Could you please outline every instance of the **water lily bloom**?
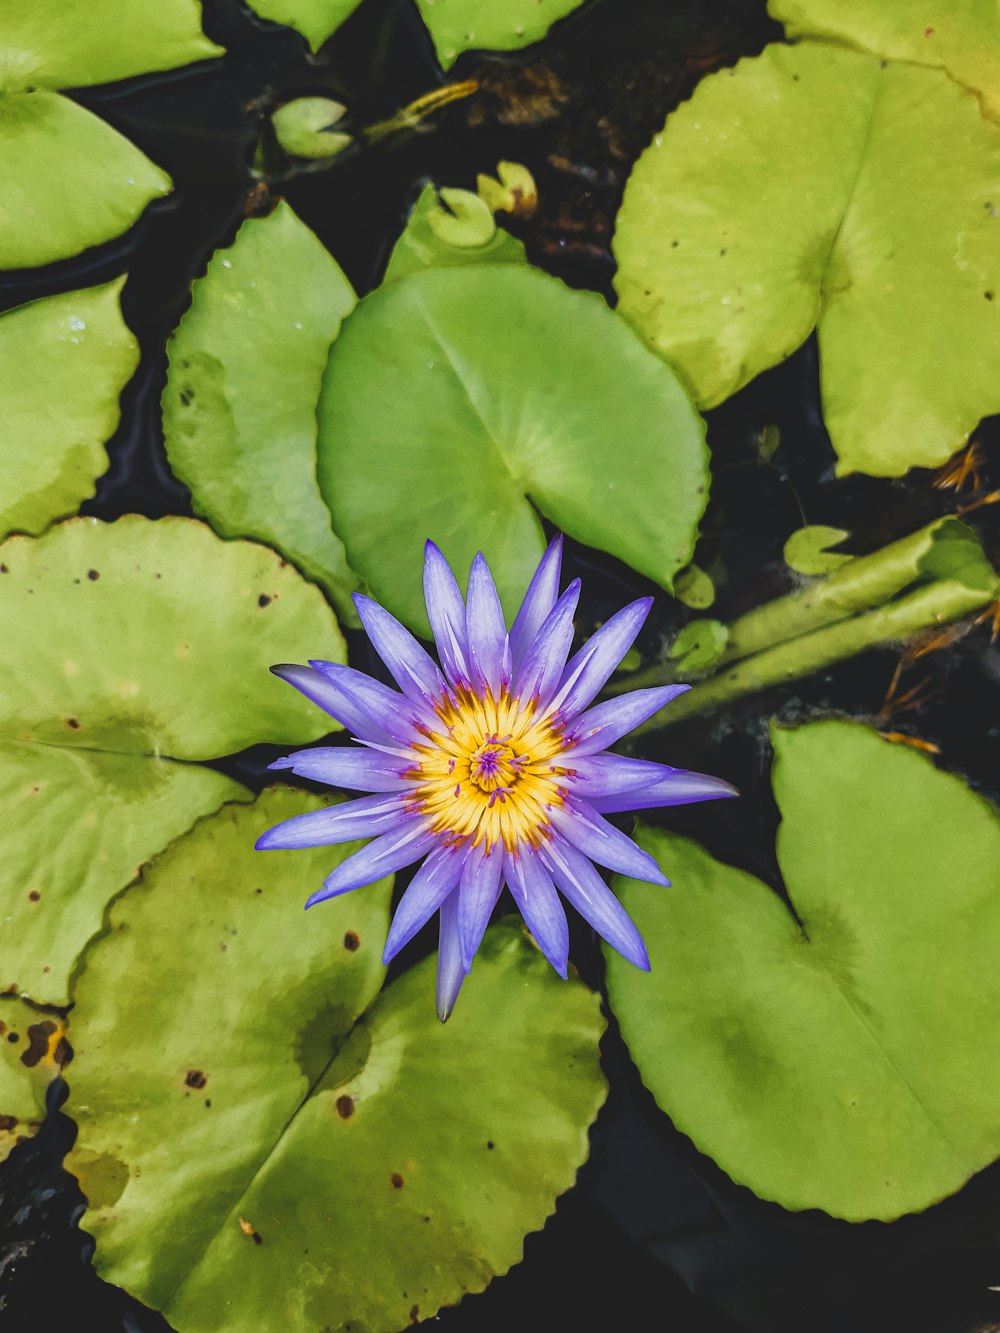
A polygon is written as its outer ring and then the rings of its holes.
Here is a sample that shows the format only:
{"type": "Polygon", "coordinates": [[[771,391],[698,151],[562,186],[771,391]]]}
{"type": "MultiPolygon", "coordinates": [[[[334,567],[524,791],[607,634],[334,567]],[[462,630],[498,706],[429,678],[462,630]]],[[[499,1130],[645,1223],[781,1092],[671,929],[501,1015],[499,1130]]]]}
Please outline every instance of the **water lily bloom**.
{"type": "Polygon", "coordinates": [[[370,837],[371,841],[336,867],[306,906],[361,887],[423,858],[394,914],[382,958],[388,962],[436,912],[441,912],[436,1006],[443,1022],[451,1011],[504,884],[508,887],[535,941],[558,974],[567,977],[569,935],[560,893],[625,959],[646,970],[650,963],[640,934],[594,865],[668,887],[656,861],[605,818],[606,814],[736,795],[735,789],[721,779],[609,753],[607,748],[688,687],[681,685],[647,688],[590,706],[632,644],[653,600],[640,599],[612,616],[572,658],[573,620],[581,590],[577,579],[559,596],[561,538],[555,539],[544,554],[509,634],[493,578],[481,553],[472,564],[465,601],[446,559],[431,541],[425,547],[424,594],[440,667],[406,628],[378,603],[361,595],[354,597],[364,629],[399,689],[391,688],[348,666],[321,661],[272,669],[350,730],[361,747],[321,747],[298,751],[270,765],[341,788],[372,794],[283,821],[257,840],[260,849],[313,847],[370,837]]]}

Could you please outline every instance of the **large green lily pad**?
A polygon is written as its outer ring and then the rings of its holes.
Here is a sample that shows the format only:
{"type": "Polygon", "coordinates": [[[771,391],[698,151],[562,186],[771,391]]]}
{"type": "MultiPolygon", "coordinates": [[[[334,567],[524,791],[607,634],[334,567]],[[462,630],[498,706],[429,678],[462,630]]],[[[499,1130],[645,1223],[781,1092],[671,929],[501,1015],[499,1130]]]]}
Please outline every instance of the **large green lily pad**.
{"type": "Polygon", "coordinates": [[[417,0],[417,6],[429,30],[442,66],[448,69],[463,51],[472,49],[507,50],[518,49],[542,38],[553,24],[579,7],[581,0],[417,0]]]}
{"type": "Polygon", "coordinates": [[[1000,116],[1000,11],[995,0],[881,0],[876,5],[870,0],[769,0],[768,9],[783,24],[790,37],[822,37],[840,39],[885,57],[943,68],[956,80],[981,93],[985,108],[994,116],[1000,116]]]}
{"type": "Polygon", "coordinates": [[[0,896],[4,926],[0,948],[0,991],[12,986],[37,1000],[65,1003],[69,970],[82,945],[100,926],[105,904],[159,848],[224,801],[245,798],[245,789],[213,770],[182,762],[230,754],[258,741],[306,742],[337,725],[268,672],[271,663],[314,655],[344,661],[343,639],[320,594],[269,550],[243,542],[224,542],[194,520],[129,518],[110,525],[89,519],[72,520],[39,539],[13,537],[0,547],[0,622],[9,629],[0,642],[0,798],[19,815],[0,832],[0,896]]]}
{"type": "Polygon", "coordinates": [[[362,0],[247,0],[249,7],[261,17],[293,28],[305,36],[314,51],[318,50],[325,42],[351,15],[358,7],[362,0]]]}
{"type": "Polygon", "coordinates": [[[16,996],[0,996],[0,1162],[4,1161],[17,1144],[34,1136],[46,1115],[46,1088],[59,1071],[68,1051],[62,1039],[66,1024],[57,1014],[46,1014],[33,1008],[16,996]]]}
{"type": "Polygon", "coordinates": [[[690,557],[709,487],[703,424],[676,377],[593,293],[574,291],[536,270],[511,263],[428,269],[367,296],[347,320],[332,350],[319,403],[318,480],[350,559],[380,600],[414,628],[427,632],[420,585],[424,538],[437,541],[461,578],[478,549],[489,559],[509,615],[516,608],[546,544],[538,511],[574,538],[620,557],[666,586],[690,557]]]}
{"type": "Polygon", "coordinates": [[[179,1333],[231,1333],[261,1324],[303,1333],[325,1327],[395,1330],[482,1286],[520,1257],[523,1234],[539,1226],[587,1153],[587,1127],[605,1093],[596,1050],[602,1025],[597,999],[577,982],[560,983],[519,927],[500,926],[489,935],[452,1019],[443,1027],[434,1015],[433,957],[399,978],[377,999],[389,895],[388,882],[344,896],[303,918],[304,898],[351,847],[257,855],[253,840],[276,820],[321,804],[302,793],[272,789],[253,807],[230,808],[202,824],[162,855],[113,907],[109,932],[90,946],[74,994],[69,1112],[79,1121],[79,1140],[69,1160],[91,1205],[82,1225],[97,1237],[96,1263],[101,1274],[163,1311],[179,1333]]]}
{"type": "Polygon", "coordinates": [[[1000,817],[954,775],[937,770],[926,758],[857,724],[828,721],[775,733],[774,791],[782,816],[776,852],[792,908],[760,880],[717,861],[694,842],[648,828],[639,837],[674,882],[668,891],[624,880],[619,887],[649,946],[653,972],[635,976],[608,952],[610,1001],[643,1079],[674,1123],[739,1182],[791,1209],[818,1208],[851,1220],[892,1217],[922,1209],[950,1194],[1000,1153],[1000,994],[989,983],[1000,947],[1000,817]]]}
{"type": "Polygon", "coordinates": [[[713,405],[792,352],[818,323],[824,417],[839,457],[839,469],[893,477],[913,466],[938,466],[961,446],[982,416],[1000,410],[1000,381],[994,371],[1000,355],[1000,129],[981,116],[977,99],[938,70],[892,62],[808,41],[793,47],[776,46],[704,81],[638,161],[627,188],[615,240],[621,310],[647,340],[687,375],[701,404],[713,405]]]}
{"type": "Polygon", "coordinates": [[[43,265],[111,239],[131,226],[151,200],[170,192],[171,179],[122,136],[96,116],[57,93],[41,88],[32,92],[0,92],[0,268],[10,269],[43,265]]]}
{"type": "Polygon", "coordinates": [[[205,38],[200,28],[201,7],[196,0],[156,0],[155,4],[136,5],[133,0],[91,0],[84,6],[73,0],[4,0],[3,25],[0,34],[0,92],[33,88],[67,88],[112,82],[151,71],[169,69],[222,54],[224,49],[205,38]]]}
{"type": "Polygon", "coordinates": [[[108,466],[104,445],[119,421],[119,394],[138,363],[138,344],[121,317],[119,298],[123,279],[100,287],[49,297],[11,311],[0,318],[0,469],[3,475],[3,493],[0,499],[0,539],[13,531],[38,534],[55,518],[70,514],[93,492],[95,480],[108,466]]]}
{"type": "Polygon", "coordinates": [[[349,567],[316,484],[316,403],[330,345],[357,298],[334,258],[283,201],[269,217],[244,221],[232,247],[215,253],[203,278],[194,283],[192,304],[170,342],[168,379],[163,398],[165,442],[172,469],[191,491],[195,508],[221,535],[250,537],[272,545],[330,594],[344,618],[356,624],[350,594],[361,585],[349,567]]]}

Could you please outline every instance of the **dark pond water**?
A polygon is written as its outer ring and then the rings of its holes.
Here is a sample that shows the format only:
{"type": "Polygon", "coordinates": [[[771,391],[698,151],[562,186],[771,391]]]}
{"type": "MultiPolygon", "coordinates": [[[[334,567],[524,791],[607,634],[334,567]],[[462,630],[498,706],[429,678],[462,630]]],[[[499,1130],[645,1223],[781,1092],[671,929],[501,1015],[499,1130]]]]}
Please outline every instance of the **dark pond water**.
{"type": "MultiPolygon", "coordinates": [[[[612,1025],[604,1050],[613,1092],[593,1131],[591,1160],[542,1233],[528,1238],[525,1260],[508,1276],[435,1321],[450,1333],[520,1328],[795,1333],[965,1333],[1000,1317],[1000,1192],[1000,1169],[990,1168],[954,1198],[918,1217],[851,1227],[817,1213],[791,1215],[734,1185],[669,1124],[645,1092],[612,1025]]],[[[482,91],[439,115],[428,129],[345,155],[328,171],[290,177],[275,187],[324,240],[362,294],[373,287],[422,181],[467,187],[503,158],[526,162],[540,184],[540,211],[517,228],[534,262],[572,283],[612,295],[611,231],[630,166],[665,117],[706,72],[751,53],[779,34],[757,0],[598,0],[558,27],[544,44],[507,58],[464,55],[451,77],[476,77],[482,91]]],[[[297,34],[256,21],[233,0],[205,0],[205,30],[230,52],[218,63],[78,95],[171,172],[178,188],[124,239],[66,263],[0,278],[0,307],[103,280],[126,270],[125,315],[143,345],[142,367],[125,392],[121,426],[110,446],[111,466],[85,511],[96,515],[190,513],[189,497],[166,469],[157,411],[165,370],[164,346],[212,249],[229,242],[245,213],[268,207],[246,170],[265,110],[288,97],[325,92],[347,103],[354,126],[372,125],[443,81],[422,26],[408,0],[368,0],[318,58],[311,58],[297,34]]],[[[786,589],[782,543],[802,523],[829,523],[852,531],[855,551],[872,549],[963,503],[918,472],[906,482],[833,479],[834,456],[820,416],[816,347],[812,343],[709,416],[715,477],[698,561],[726,567],[716,611],[723,620],[786,589]],[[761,462],[760,433],[769,424],[780,428],[781,446],[770,462],[761,462]]],[[[767,722],[775,713],[787,720],[835,714],[872,720],[880,710],[898,655],[887,649],[862,656],[796,686],[745,701],[720,719],[695,720],[643,741],[640,754],[726,776],[742,787],[742,801],[673,813],[670,824],[781,888],[772,845],[777,816],[768,787],[767,722]]],[[[164,1330],[165,1323],[93,1276],[79,1230],[80,1195],[58,1165],[74,1127],[55,1113],[39,1138],[0,1168],[0,1329],[164,1330]]],[[[907,684],[929,677],[923,707],[894,717],[893,726],[939,745],[943,762],[1000,799],[999,653],[982,630],[925,659],[907,684]]],[[[570,546],[570,574],[584,575],[583,630],[649,587],[625,566],[570,546]]],[[[273,752],[259,747],[221,765],[256,787],[273,752]]],[[[586,978],[600,985],[601,961],[587,933],[577,928],[572,955],[586,978]]],[[[972,516],[994,561],[1000,561],[1000,531],[987,508],[972,516]]],[[[677,617],[662,595],[644,643],[657,645],[677,617]]],[[[987,459],[1000,456],[996,421],[982,430],[987,459]]],[[[350,646],[355,665],[377,671],[361,637],[350,646]]],[[[434,946],[429,935],[416,940],[396,968],[434,946]]],[[[983,471],[986,490],[1000,486],[997,461],[983,471]]]]}

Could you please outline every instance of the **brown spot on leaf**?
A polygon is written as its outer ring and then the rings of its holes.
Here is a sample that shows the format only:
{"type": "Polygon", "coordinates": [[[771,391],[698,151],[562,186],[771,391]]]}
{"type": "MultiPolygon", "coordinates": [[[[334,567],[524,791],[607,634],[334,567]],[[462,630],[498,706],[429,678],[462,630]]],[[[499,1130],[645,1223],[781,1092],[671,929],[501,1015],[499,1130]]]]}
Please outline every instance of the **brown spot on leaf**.
{"type": "Polygon", "coordinates": [[[40,892],[34,889],[28,892],[28,899],[33,902],[38,902],[41,896],[40,892]]]}
{"type": "Polygon", "coordinates": [[[187,1072],[184,1082],[187,1087],[199,1090],[205,1087],[207,1083],[207,1076],[203,1071],[196,1069],[192,1069],[187,1072]]]}
{"type": "Polygon", "coordinates": [[[17,1126],[19,1122],[17,1117],[10,1115],[0,1115],[0,1132],[12,1132],[17,1126]]]}
{"type": "Polygon", "coordinates": [[[99,572],[95,569],[89,569],[87,572],[87,578],[91,581],[97,581],[100,577],[99,572]]]}
{"type": "Polygon", "coordinates": [[[56,1043],[53,1052],[53,1059],[57,1066],[61,1068],[68,1064],[73,1058],[73,1050],[71,1044],[64,1035],[61,1035],[56,1043]]]}
{"type": "Polygon", "coordinates": [[[409,1312],[409,1318],[411,1323],[419,1323],[419,1306],[414,1303],[409,1312]]]}
{"type": "Polygon", "coordinates": [[[37,1023],[29,1025],[27,1029],[27,1034],[29,1045],[21,1054],[20,1058],[22,1063],[27,1067],[34,1067],[48,1053],[50,1036],[57,1031],[58,1024],[50,1019],[44,1019],[37,1023]]]}
{"type": "Polygon", "coordinates": [[[20,1040],[20,1034],[15,1031],[8,1033],[7,1038],[8,1043],[15,1044],[20,1040]]]}
{"type": "Polygon", "coordinates": [[[66,721],[67,726],[75,730],[80,728],[80,723],[78,719],[74,717],[68,717],[66,721]]]}
{"type": "Polygon", "coordinates": [[[345,949],[352,952],[357,950],[361,943],[359,935],[355,931],[350,930],[345,933],[343,943],[345,949]]]}
{"type": "Polygon", "coordinates": [[[258,598],[258,606],[263,609],[269,605],[272,600],[271,596],[262,593],[258,598]]]}
{"type": "Polygon", "coordinates": [[[404,1187],[405,1183],[404,1177],[398,1173],[392,1173],[390,1176],[390,1182],[394,1189],[400,1189],[404,1187]]]}
{"type": "Polygon", "coordinates": [[[354,1100],[351,1096],[344,1094],[337,1098],[335,1105],[338,1114],[341,1118],[346,1120],[354,1114],[355,1106],[354,1100]]]}
{"type": "Polygon", "coordinates": [[[487,1141],[486,1146],[488,1150],[492,1150],[496,1147],[493,1141],[487,1141]]]}

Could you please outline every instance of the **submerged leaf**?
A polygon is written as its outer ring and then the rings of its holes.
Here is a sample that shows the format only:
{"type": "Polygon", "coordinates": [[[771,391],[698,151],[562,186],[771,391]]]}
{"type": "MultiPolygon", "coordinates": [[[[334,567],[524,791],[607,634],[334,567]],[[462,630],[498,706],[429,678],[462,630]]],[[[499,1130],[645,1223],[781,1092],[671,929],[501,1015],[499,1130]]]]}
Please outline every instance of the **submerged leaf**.
{"type": "Polygon", "coordinates": [[[204,277],[194,283],[192,304],[170,342],[168,379],[163,398],[165,444],[172,469],[191,490],[194,507],[224,537],[252,537],[272,545],[327,591],[348,623],[357,624],[350,594],[359,587],[316,485],[316,403],[329,348],[356,299],[350,285],[331,255],[283,201],[269,217],[244,221],[232,247],[215,253],[204,277]]]}
{"type": "Polygon", "coordinates": [[[18,628],[0,641],[0,798],[19,813],[0,832],[0,851],[7,925],[0,947],[0,990],[13,986],[39,1000],[65,1003],[69,970],[83,944],[99,927],[106,902],[135,875],[141,863],[222,801],[245,797],[244,788],[213,770],[175,761],[225,756],[257,741],[310,741],[336,725],[270,675],[267,667],[288,655],[344,659],[343,640],[319,593],[267,549],[240,542],[223,542],[192,520],[128,517],[109,525],[90,519],[74,519],[36,540],[14,536],[0,547],[0,623],[18,628]]]}
{"type": "Polygon", "coordinates": [[[424,538],[436,540],[461,579],[478,549],[486,555],[508,609],[518,604],[546,545],[538,511],[577,540],[610,552],[667,586],[690,557],[709,485],[703,423],[673,373],[593,294],[570,290],[554,278],[520,265],[485,265],[428,270],[372,293],[348,319],[331,353],[319,406],[319,482],[351,561],[381,602],[416,629],[427,630],[419,574],[424,538]]]}
{"type": "Polygon", "coordinates": [[[737,1181],[790,1209],[819,1208],[846,1219],[891,1218],[927,1207],[955,1190],[1000,1153],[1000,995],[983,980],[993,975],[1000,944],[1000,818],[989,804],[911,749],[886,744],[877,733],[856,724],[829,721],[775,733],[774,792],[782,815],[776,851],[792,910],[769,887],[683,838],[649,828],[639,837],[674,883],[668,891],[625,880],[618,887],[649,944],[653,972],[640,975],[607,952],[609,998],[643,1079],[675,1124],[737,1181]]]}
{"type": "Polygon", "coordinates": [[[123,279],[102,286],[41,299],[0,316],[0,418],[3,422],[0,451],[3,492],[0,502],[0,539],[15,531],[37,535],[53,520],[73,512],[93,492],[95,481],[107,467],[106,443],[119,421],[118,396],[138,363],[138,344],[121,317],[119,302],[123,279]]]}
{"type": "Polygon", "coordinates": [[[270,854],[265,888],[253,840],[275,820],[320,806],[315,797],[272,789],[253,806],[222,811],[166,851],[112,909],[112,929],[89,948],[74,993],[70,1103],[80,1133],[69,1163],[91,1205],[82,1225],[98,1239],[95,1261],[101,1274],[162,1311],[180,1333],[234,1333],[260,1325],[304,1333],[329,1325],[389,1333],[485,1284],[521,1257],[523,1234],[540,1226],[587,1153],[587,1128],[605,1094],[597,1047],[602,1025],[597,998],[577,982],[561,983],[517,927],[498,926],[488,935],[462,1004],[445,1028],[433,1014],[433,957],[409,970],[376,997],[384,973],[377,957],[387,926],[390,883],[344,896],[304,923],[296,905],[353,846],[270,854]],[[151,1023],[162,1039],[148,1043],[151,1023]]]}
{"type": "Polygon", "coordinates": [[[896,477],[912,466],[938,466],[959,448],[982,416],[1000,410],[1000,207],[1000,129],[982,117],[976,99],[938,70],[891,62],[808,41],[793,47],[778,46],[704,80],[642,156],[629,181],[615,238],[621,311],[660,353],[683,369],[702,404],[713,405],[792,352],[818,323],[825,421],[839,456],[839,471],[896,477]]]}

